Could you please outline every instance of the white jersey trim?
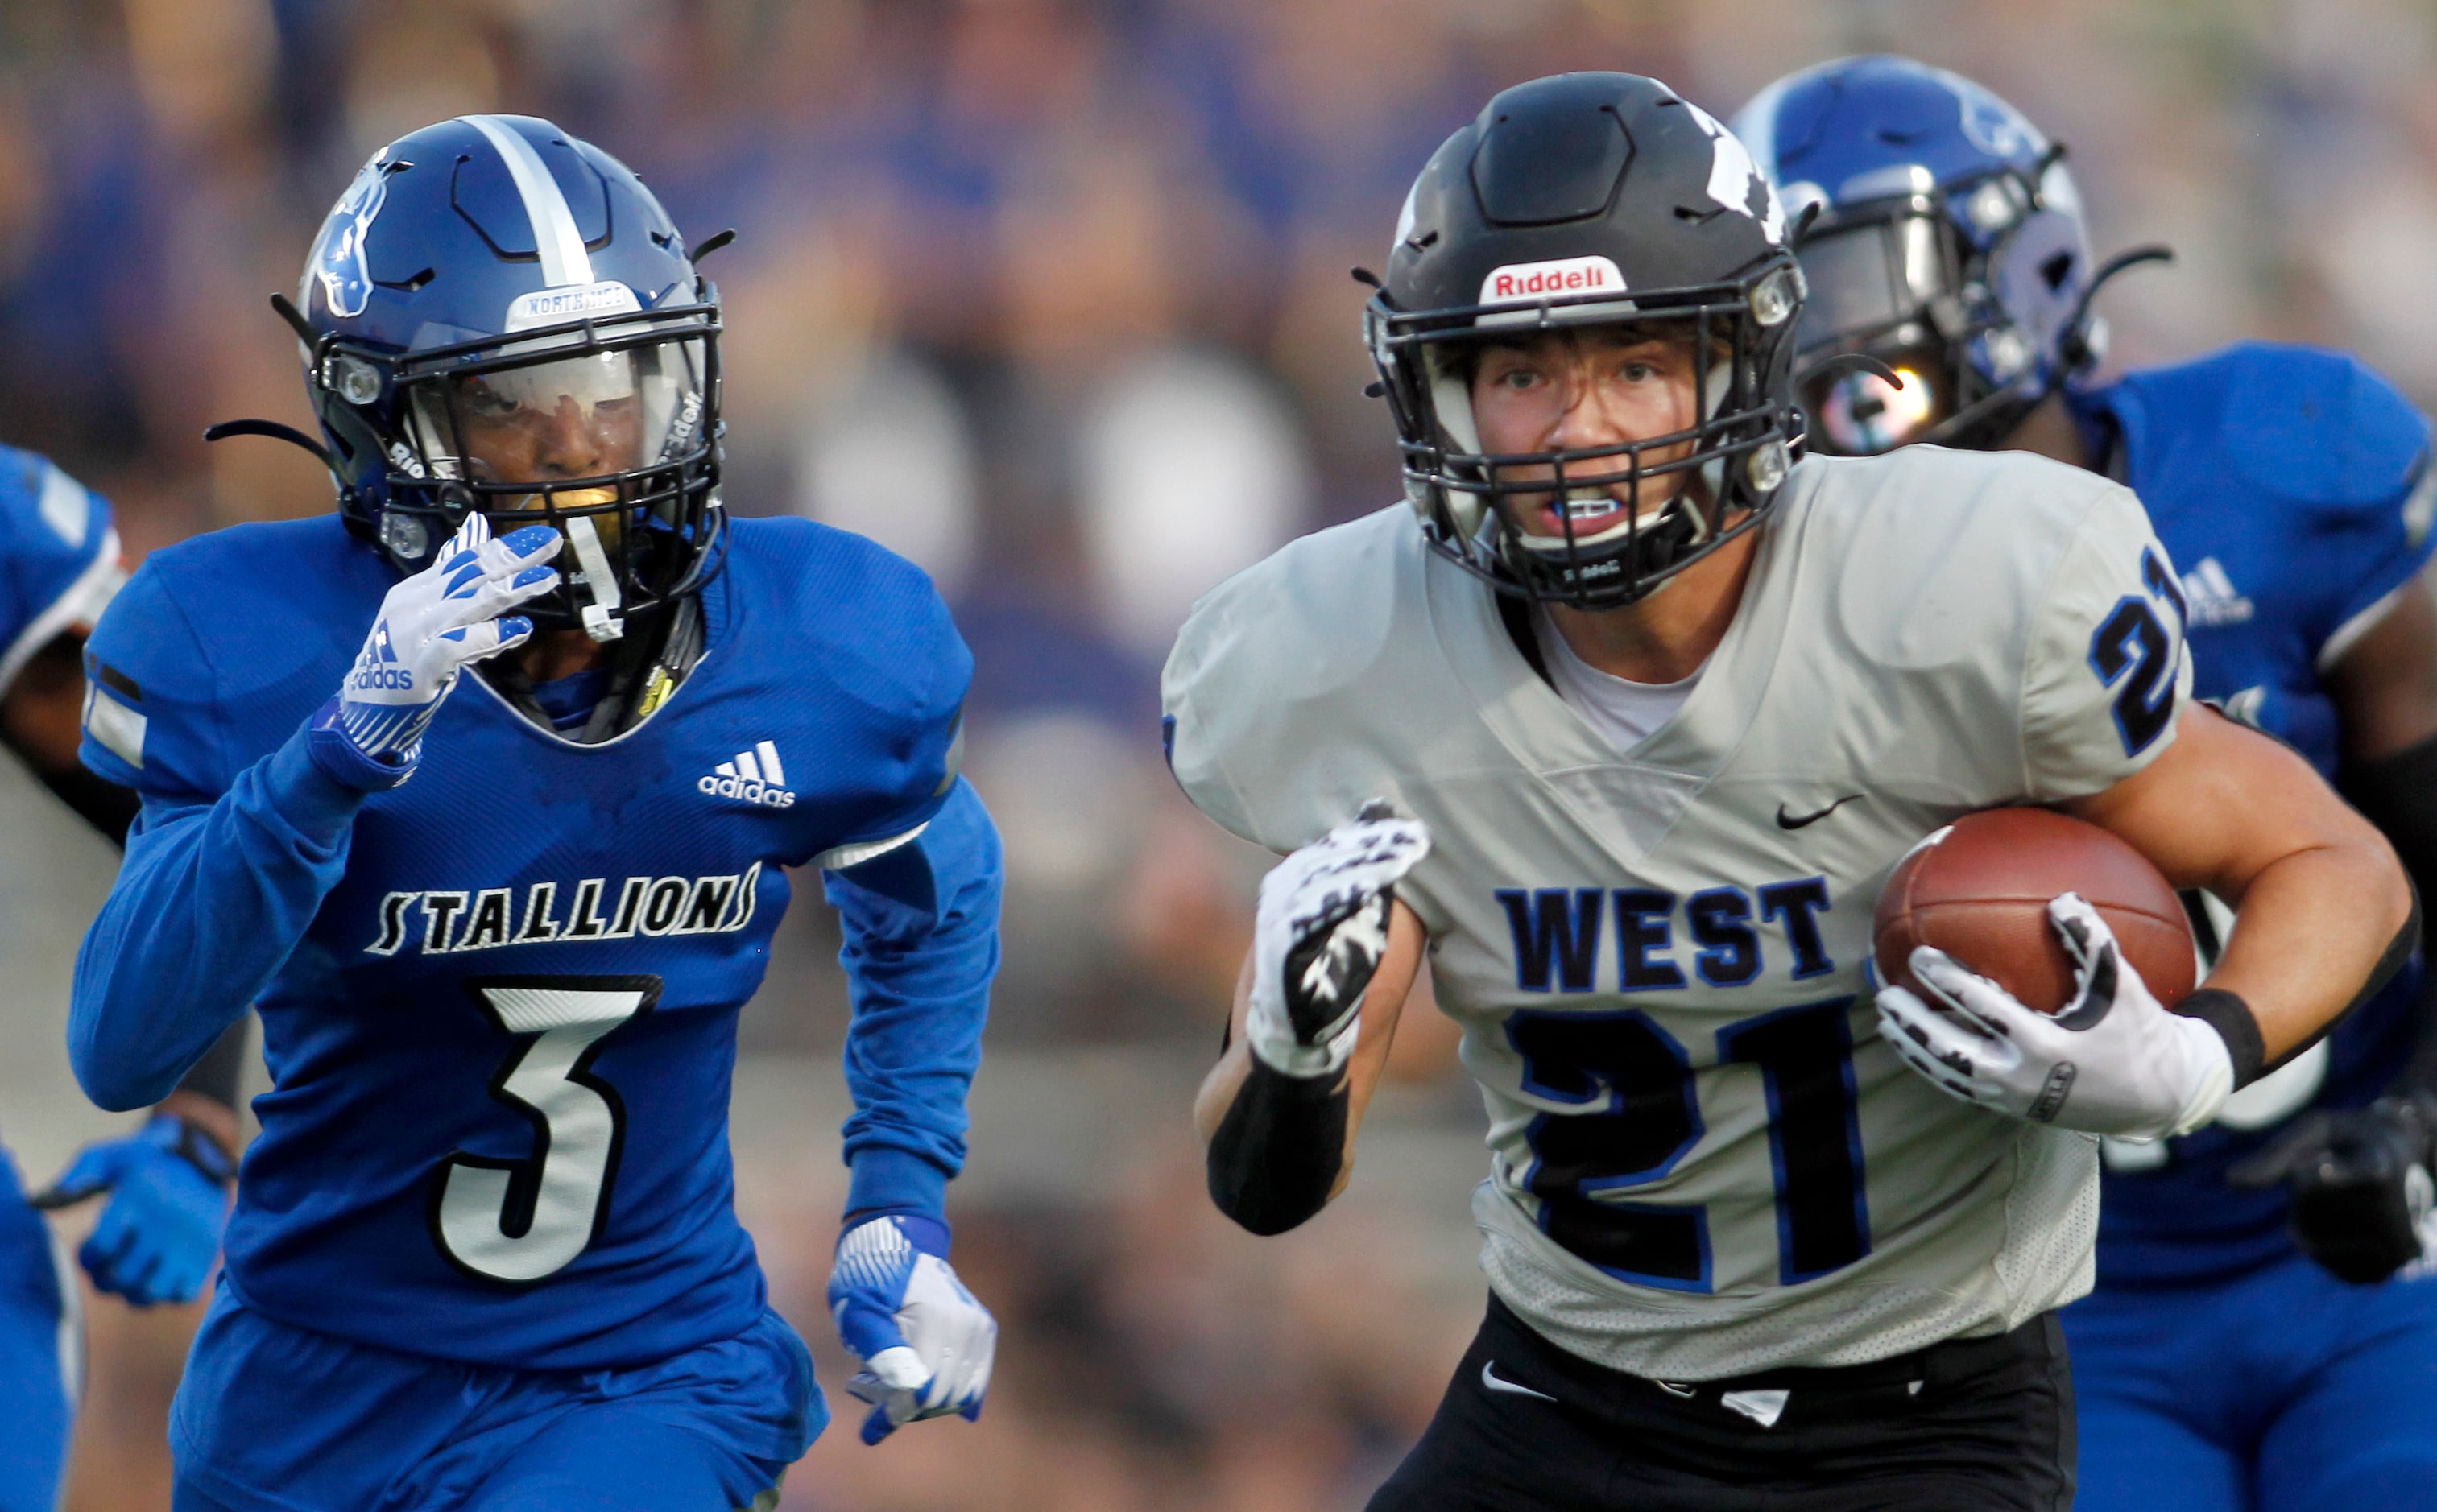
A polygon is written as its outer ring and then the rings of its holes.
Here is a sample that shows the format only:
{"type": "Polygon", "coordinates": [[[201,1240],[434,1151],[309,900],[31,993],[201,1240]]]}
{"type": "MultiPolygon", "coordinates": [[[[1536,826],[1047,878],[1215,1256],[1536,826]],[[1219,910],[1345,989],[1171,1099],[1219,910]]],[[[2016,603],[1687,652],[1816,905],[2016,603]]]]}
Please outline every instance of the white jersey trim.
{"type": "Polygon", "coordinates": [[[2407,590],[2430,591],[2422,582],[2421,574],[2415,574],[2386,593],[2340,625],[2322,644],[2314,660],[2314,669],[2323,676],[2330,672],[2356,645],[2399,605],[2407,590]]]}
{"type": "Polygon", "coordinates": [[[843,871],[865,863],[912,842],[920,836],[930,826],[926,822],[898,835],[875,841],[845,844],[818,853],[811,863],[817,869],[825,871],[843,871]]]}

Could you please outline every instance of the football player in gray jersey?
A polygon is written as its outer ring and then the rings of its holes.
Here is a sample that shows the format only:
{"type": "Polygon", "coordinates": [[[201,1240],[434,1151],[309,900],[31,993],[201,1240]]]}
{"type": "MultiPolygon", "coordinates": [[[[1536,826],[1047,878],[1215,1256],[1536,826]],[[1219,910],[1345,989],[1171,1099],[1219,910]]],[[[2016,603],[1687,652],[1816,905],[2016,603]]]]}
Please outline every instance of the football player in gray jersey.
{"type": "Polygon", "coordinates": [[[1491,1171],[1476,1194],[1490,1312],[1430,1427],[1374,1509],[2063,1508],[2073,1489],[2072,1389],[2053,1311],[2089,1287],[2098,1135],[2153,1138],[2205,1122],[2230,1092],[2309,1043],[2405,954],[2412,896],[2386,843],[2285,748],[2192,704],[2172,567],[2132,495],[2108,479],[2035,458],[1912,448],[1885,459],[1803,458],[1789,368],[1804,291],[1778,200],[1729,132],[1655,80],[1586,73],[1508,90],[1432,156],[1409,199],[1367,327],[1400,437],[1410,505],[1291,544],[1199,603],[1163,677],[1173,771],[1205,813],[1288,858],[1264,882],[1227,1048],[1198,1100],[1215,1201],[1255,1233],[1292,1228],[1334,1196],[1424,950],[1490,1115],[1491,1171]],[[1911,962],[1921,996],[1868,976],[1874,897],[1906,850],[1963,812],[2019,803],[2054,805],[2120,834],[2177,882],[2238,901],[2240,926],[2208,987],[2164,1010],[2088,906],[2069,894],[2049,911],[2080,972],[2072,1011],[2050,1019],[1933,951],[1911,962]]]}

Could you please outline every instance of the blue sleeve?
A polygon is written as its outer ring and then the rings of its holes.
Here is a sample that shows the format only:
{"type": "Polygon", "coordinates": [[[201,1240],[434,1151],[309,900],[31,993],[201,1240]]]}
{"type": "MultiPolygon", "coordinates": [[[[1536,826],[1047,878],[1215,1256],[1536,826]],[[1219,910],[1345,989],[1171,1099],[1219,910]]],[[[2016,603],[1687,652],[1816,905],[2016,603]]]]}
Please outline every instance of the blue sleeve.
{"type": "Polygon", "coordinates": [[[2412,402],[2378,373],[2350,355],[2308,348],[2247,344],[2228,351],[2222,361],[2233,377],[2224,399],[2224,443],[2252,484],[2300,503],[2299,532],[2285,543],[2293,582],[2321,605],[2305,622],[2315,662],[2323,672],[2346,652],[2394,591],[2420,571],[2432,552],[2430,511],[2437,503],[2437,475],[2430,468],[2430,426],[2412,402]]]}
{"type": "Polygon", "coordinates": [[[71,1063],[87,1096],[105,1108],[126,1111],[157,1102],[248,1006],[288,958],[343,870],[351,827],[365,794],[334,779],[315,758],[310,726],[221,781],[230,748],[219,687],[208,656],[162,574],[148,565],[115,600],[93,636],[82,760],[101,776],[137,789],[144,801],[119,876],[80,947],[74,979],[68,1041],[71,1063]]]}
{"type": "Polygon", "coordinates": [[[862,785],[866,800],[854,823],[811,860],[827,871],[853,867],[870,846],[892,843],[906,832],[933,821],[946,805],[959,777],[964,746],[962,708],[973,676],[973,660],[940,596],[920,571],[863,543],[879,560],[868,575],[887,580],[853,630],[853,643],[835,656],[833,672],[855,703],[885,713],[873,721],[872,755],[862,785]]]}
{"type": "Polygon", "coordinates": [[[2357,640],[2362,616],[2382,608],[2388,598],[2420,572],[2437,547],[2437,535],[2430,532],[2430,506],[2437,503],[2437,473],[2425,450],[2387,500],[2364,521],[2364,532],[2369,538],[2365,569],[2340,605],[2334,625],[2315,655],[2323,670],[2357,640]]]}
{"type": "Polygon", "coordinates": [[[841,915],[846,939],[840,957],[848,977],[852,1014],[845,1049],[845,1076],[857,1108],[844,1126],[844,1156],[851,1171],[849,1213],[893,1209],[941,1215],[946,1182],[961,1169],[966,1155],[966,1097],[980,1057],[990,984],[999,963],[999,911],[1004,871],[998,835],[976,792],[960,778],[921,836],[871,860],[827,876],[826,895],[841,915]]]}

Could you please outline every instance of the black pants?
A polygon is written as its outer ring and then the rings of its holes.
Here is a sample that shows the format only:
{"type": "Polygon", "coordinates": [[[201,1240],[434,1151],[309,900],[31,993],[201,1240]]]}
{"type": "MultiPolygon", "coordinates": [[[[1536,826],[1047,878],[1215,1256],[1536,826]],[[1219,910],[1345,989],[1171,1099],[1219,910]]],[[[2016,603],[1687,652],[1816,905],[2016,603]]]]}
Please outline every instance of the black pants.
{"type": "Polygon", "coordinates": [[[1604,1369],[1551,1345],[1493,1296],[1483,1324],[1423,1438],[1369,1504],[1369,1512],[2065,1512],[2073,1499],[2076,1449],[2071,1378],[2061,1329],[2049,1312],[2003,1336],[1949,1341],[1907,1355],[1852,1367],[1784,1369],[1697,1384],[1665,1383],[1604,1369]]]}

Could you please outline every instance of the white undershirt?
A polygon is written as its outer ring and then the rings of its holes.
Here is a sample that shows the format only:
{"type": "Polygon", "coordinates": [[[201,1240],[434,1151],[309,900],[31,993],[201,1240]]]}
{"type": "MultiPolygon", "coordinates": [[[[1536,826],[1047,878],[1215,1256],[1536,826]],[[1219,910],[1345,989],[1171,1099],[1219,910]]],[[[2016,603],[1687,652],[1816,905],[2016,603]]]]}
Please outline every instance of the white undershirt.
{"type": "Polygon", "coordinates": [[[1679,681],[1664,684],[1639,683],[1610,674],[1589,665],[1572,650],[1543,610],[1534,615],[1537,637],[1552,682],[1562,700],[1576,710],[1622,753],[1628,751],[1672,718],[1694,689],[1705,669],[1698,669],[1679,681]]]}

